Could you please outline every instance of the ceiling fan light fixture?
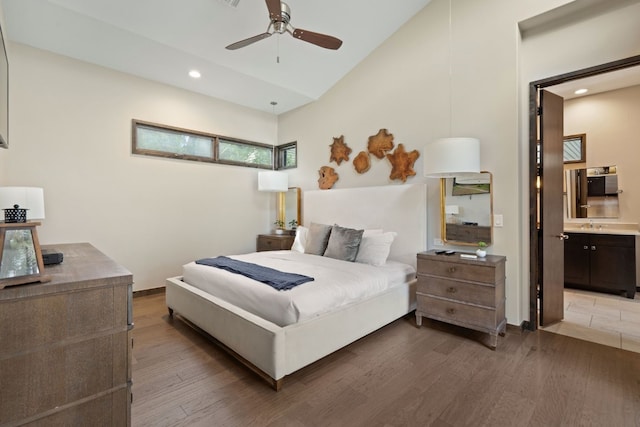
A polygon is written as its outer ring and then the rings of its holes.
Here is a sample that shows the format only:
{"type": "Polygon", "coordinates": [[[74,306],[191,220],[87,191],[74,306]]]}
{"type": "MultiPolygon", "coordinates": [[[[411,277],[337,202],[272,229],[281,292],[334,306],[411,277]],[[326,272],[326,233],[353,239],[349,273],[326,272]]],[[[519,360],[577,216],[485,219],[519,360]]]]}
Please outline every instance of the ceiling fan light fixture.
{"type": "Polygon", "coordinates": [[[278,0],[265,0],[269,14],[270,22],[266,32],[231,44],[225,47],[229,50],[234,50],[245,47],[258,41],[271,36],[276,33],[280,34],[289,33],[295,38],[328,49],[337,50],[342,44],[341,40],[329,35],[294,28],[290,24],[291,15],[289,6],[285,3],[278,0]]]}

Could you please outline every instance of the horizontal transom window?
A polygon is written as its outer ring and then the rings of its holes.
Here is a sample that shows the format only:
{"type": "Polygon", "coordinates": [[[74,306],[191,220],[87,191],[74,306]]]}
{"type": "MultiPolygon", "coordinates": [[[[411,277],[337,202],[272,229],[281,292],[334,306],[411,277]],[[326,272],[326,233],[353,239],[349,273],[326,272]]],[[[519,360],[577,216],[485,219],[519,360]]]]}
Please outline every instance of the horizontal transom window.
{"type": "Polygon", "coordinates": [[[271,145],[234,138],[140,121],[133,119],[132,124],[132,153],[136,154],[170,158],[228,164],[258,168],[275,169],[295,167],[296,143],[285,144],[288,161],[277,161],[276,153],[281,156],[280,147],[275,147],[271,145]],[[293,152],[293,156],[289,153],[293,152]]]}

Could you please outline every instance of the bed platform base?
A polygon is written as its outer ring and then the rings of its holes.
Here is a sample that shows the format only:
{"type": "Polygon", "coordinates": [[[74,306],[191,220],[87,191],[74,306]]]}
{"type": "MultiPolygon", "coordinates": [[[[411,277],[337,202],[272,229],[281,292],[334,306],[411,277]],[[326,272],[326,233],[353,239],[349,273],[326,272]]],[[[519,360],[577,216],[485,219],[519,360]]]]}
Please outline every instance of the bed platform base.
{"type": "Polygon", "coordinates": [[[306,321],[283,327],[274,324],[211,295],[182,281],[180,277],[166,279],[166,302],[170,315],[178,314],[180,319],[211,337],[214,342],[266,381],[277,391],[283,387],[284,377],[320,359],[405,315],[415,309],[415,280],[405,286],[395,287],[382,294],[306,321]]]}
{"type": "Polygon", "coordinates": [[[186,318],[177,313],[174,314],[174,310],[170,307],[168,307],[169,316],[174,319],[177,319],[183,322],[205,337],[214,344],[219,347],[243,365],[255,373],[265,381],[276,391],[280,391],[284,382],[284,378],[276,381],[263,371],[246,359],[207,332],[190,321],[186,318]]]}

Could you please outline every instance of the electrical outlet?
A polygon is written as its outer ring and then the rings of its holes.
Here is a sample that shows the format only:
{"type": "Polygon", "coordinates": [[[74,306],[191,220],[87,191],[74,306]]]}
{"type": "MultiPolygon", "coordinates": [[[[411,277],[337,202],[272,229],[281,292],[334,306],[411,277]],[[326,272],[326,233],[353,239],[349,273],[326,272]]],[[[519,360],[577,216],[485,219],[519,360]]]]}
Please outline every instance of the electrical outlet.
{"type": "Polygon", "coordinates": [[[434,238],[434,245],[437,246],[443,246],[443,242],[442,239],[438,238],[434,238]]]}
{"type": "Polygon", "coordinates": [[[494,227],[503,227],[503,215],[501,214],[495,214],[494,217],[494,227]]]}

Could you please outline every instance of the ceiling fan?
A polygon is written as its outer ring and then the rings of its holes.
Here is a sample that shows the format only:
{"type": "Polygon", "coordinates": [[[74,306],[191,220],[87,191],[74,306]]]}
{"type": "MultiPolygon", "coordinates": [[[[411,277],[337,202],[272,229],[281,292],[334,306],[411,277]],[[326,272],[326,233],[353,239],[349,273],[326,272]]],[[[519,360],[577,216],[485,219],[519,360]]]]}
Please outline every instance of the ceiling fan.
{"type": "Polygon", "coordinates": [[[301,29],[296,29],[290,25],[290,9],[287,4],[278,0],[266,0],[266,4],[270,15],[270,22],[266,32],[231,44],[225,47],[229,50],[235,50],[249,45],[258,41],[269,37],[275,33],[282,34],[286,32],[296,38],[316,45],[324,48],[336,50],[343,44],[341,40],[331,36],[301,29]]]}

